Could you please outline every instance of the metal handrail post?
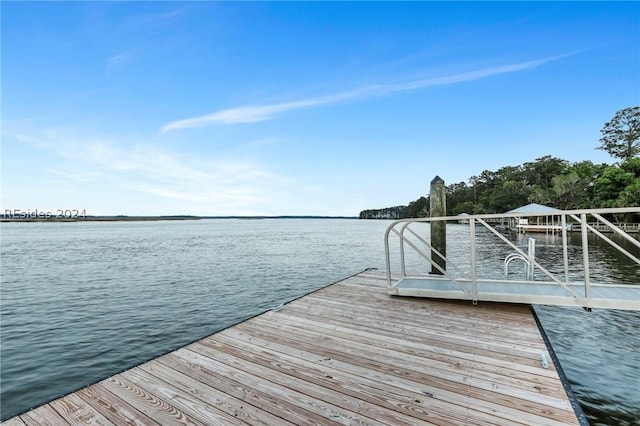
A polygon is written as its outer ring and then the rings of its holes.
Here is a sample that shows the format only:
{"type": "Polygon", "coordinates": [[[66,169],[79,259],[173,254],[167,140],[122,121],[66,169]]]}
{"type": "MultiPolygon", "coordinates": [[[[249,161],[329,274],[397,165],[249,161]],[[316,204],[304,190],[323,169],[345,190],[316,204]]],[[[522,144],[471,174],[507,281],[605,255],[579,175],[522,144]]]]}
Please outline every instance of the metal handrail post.
{"type": "Polygon", "coordinates": [[[401,275],[402,277],[406,277],[406,263],[405,259],[404,238],[404,232],[411,222],[406,222],[401,228],[400,232],[400,236],[399,240],[400,244],[400,255],[401,271],[401,275]]]}
{"type": "Polygon", "coordinates": [[[530,282],[534,280],[535,260],[535,238],[528,238],[528,249],[527,253],[528,257],[527,272],[527,278],[530,282]]]}
{"type": "Polygon", "coordinates": [[[391,259],[389,259],[389,229],[387,229],[387,230],[384,234],[384,257],[385,265],[387,268],[387,286],[391,288],[391,259]]]}
{"type": "Polygon", "coordinates": [[[568,239],[567,230],[566,215],[563,214],[561,217],[562,235],[563,257],[564,262],[564,266],[565,282],[568,283],[569,281],[568,255],[568,239]]]}
{"type": "Polygon", "coordinates": [[[587,224],[586,214],[580,214],[581,222],[581,229],[582,243],[583,259],[585,278],[585,298],[589,300],[591,295],[590,282],[589,264],[588,247],[587,224]]]}
{"type": "Polygon", "coordinates": [[[476,256],[475,223],[475,219],[471,219],[469,222],[470,236],[471,265],[472,292],[475,298],[477,296],[478,291],[477,286],[477,260],[476,256]]]}
{"type": "Polygon", "coordinates": [[[388,287],[391,287],[391,268],[390,259],[389,240],[389,236],[390,232],[394,225],[392,224],[386,229],[384,237],[385,251],[385,259],[387,274],[387,279],[388,287]]]}

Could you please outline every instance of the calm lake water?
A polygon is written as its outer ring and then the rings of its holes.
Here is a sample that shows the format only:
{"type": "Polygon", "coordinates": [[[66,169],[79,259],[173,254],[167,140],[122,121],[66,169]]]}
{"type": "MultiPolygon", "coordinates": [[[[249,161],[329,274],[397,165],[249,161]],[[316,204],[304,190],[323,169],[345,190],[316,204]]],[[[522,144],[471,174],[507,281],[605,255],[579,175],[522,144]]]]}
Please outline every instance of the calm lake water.
{"type": "MultiPolygon", "coordinates": [[[[268,219],[96,223],[3,223],[1,227],[1,373],[0,417],[4,419],[215,332],[268,309],[370,267],[384,268],[383,234],[388,221],[268,219]]],[[[580,309],[539,306],[536,310],[578,398],[593,425],[640,425],[640,312],[601,310],[588,313],[580,309]]],[[[640,283],[640,271],[629,262],[619,264],[619,256],[608,248],[594,244],[591,255],[593,278],[600,282],[640,283]]],[[[509,250],[498,249],[487,233],[486,244],[477,245],[484,270],[502,274],[502,260],[509,250]]],[[[468,252],[462,243],[465,225],[449,226],[448,251],[463,264],[468,252]]],[[[561,252],[558,239],[536,236],[538,258],[553,263],[561,252]]]]}

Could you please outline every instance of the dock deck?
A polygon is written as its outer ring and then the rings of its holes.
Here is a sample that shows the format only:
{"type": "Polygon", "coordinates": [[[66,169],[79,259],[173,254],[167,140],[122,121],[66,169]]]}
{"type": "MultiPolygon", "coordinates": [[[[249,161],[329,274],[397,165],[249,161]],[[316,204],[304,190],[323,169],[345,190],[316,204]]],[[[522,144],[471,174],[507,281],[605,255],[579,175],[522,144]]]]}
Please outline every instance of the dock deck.
{"type": "Polygon", "coordinates": [[[580,424],[528,305],[485,303],[474,306],[469,302],[393,297],[386,293],[386,275],[380,271],[365,271],[356,275],[165,355],[56,400],[7,421],[2,425],[99,424],[103,425],[178,424],[210,425],[255,424],[278,425],[282,424],[445,425],[505,425],[509,424],[576,425],[580,424]],[[549,362],[548,369],[541,366],[543,352],[549,362]]]}

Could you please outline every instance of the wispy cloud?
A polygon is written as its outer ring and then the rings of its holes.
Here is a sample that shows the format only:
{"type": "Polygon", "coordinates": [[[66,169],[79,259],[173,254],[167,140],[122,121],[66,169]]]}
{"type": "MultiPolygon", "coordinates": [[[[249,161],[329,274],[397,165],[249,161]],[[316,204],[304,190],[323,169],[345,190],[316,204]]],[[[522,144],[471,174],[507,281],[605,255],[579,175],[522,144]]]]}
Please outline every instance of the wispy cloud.
{"type": "Polygon", "coordinates": [[[44,170],[52,175],[59,176],[63,180],[76,183],[79,182],[90,182],[95,181],[99,179],[104,179],[105,175],[104,173],[96,171],[88,171],[76,172],[72,170],[56,168],[48,168],[44,170]]]}
{"type": "Polygon", "coordinates": [[[368,95],[375,95],[379,90],[380,86],[370,86],[365,88],[319,97],[311,98],[290,102],[256,106],[246,106],[222,110],[209,114],[197,117],[172,122],[163,127],[162,132],[166,132],[172,130],[196,127],[201,127],[214,124],[233,124],[257,122],[271,119],[280,114],[288,111],[314,107],[336,103],[364,97],[368,95]]]}
{"type": "MultiPolygon", "coordinates": [[[[123,135],[106,134],[75,126],[42,128],[21,126],[3,131],[4,143],[13,147],[24,145],[21,149],[12,151],[26,153],[24,157],[12,157],[13,168],[21,173],[9,173],[3,183],[3,197],[0,201],[2,207],[40,206],[54,209],[63,206],[74,206],[96,215],[128,214],[133,215],[188,214],[197,215],[332,214],[354,214],[364,203],[357,192],[346,195],[336,190],[331,182],[309,182],[308,178],[285,175],[286,171],[277,165],[271,166],[263,160],[255,160],[255,152],[250,149],[240,155],[236,152],[230,157],[222,157],[215,153],[199,155],[179,152],[158,146],[156,140],[141,140],[123,135]],[[21,175],[38,176],[38,180],[20,179],[21,175]]],[[[276,139],[261,139],[248,144],[258,149],[263,144],[278,143],[276,139]]]]}
{"type": "Polygon", "coordinates": [[[477,80],[493,76],[527,70],[546,64],[571,55],[571,53],[541,59],[482,69],[468,72],[406,82],[395,84],[382,84],[366,86],[358,89],[322,96],[281,103],[261,105],[250,105],[221,110],[208,114],[171,122],[162,127],[161,132],[165,133],[174,130],[219,125],[250,123],[270,120],[285,112],[322,106],[386,95],[398,92],[411,91],[430,87],[477,80]]]}
{"type": "MultiPolygon", "coordinates": [[[[50,174],[58,185],[63,184],[73,187],[77,185],[93,185],[97,188],[107,185],[127,193],[149,194],[159,203],[153,205],[161,210],[164,202],[177,202],[172,209],[181,209],[190,214],[221,214],[228,211],[237,214],[247,214],[265,203],[274,188],[288,184],[288,180],[269,171],[262,165],[252,161],[240,159],[206,158],[165,150],[150,143],[129,143],[121,138],[52,129],[26,131],[10,132],[11,139],[52,152],[57,156],[49,158],[45,171],[50,174]]],[[[114,214],[126,213],[126,208],[136,208],[132,206],[117,206],[114,214]]]]}
{"type": "Polygon", "coordinates": [[[107,59],[107,64],[106,64],[108,71],[118,67],[134,58],[136,49],[129,49],[129,50],[122,52],[112,56],[107,59]]]}
{"type": "Polygon", "coordinates": [[[133,27],[138,27],[153,24],[155,25],[173,21],[177,18],[182,16],[190,10],[191,6],[182,6],[177,8],[158,13],[153,13],[133,16],[125,20],[127,24],[133,27]]]}

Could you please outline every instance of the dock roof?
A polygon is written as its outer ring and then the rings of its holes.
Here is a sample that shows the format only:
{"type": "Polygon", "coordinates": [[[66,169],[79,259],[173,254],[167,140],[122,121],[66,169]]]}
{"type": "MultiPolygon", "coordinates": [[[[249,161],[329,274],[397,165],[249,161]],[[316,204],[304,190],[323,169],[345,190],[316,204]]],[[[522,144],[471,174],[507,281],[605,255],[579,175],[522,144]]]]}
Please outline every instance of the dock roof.
{"type": "Polygon", "coordinates": [[[509,211],[506,213],[556,213],[562,210],[551,207],[535,203],[532,203],[525,206],[520,207],[509,211]]]}

